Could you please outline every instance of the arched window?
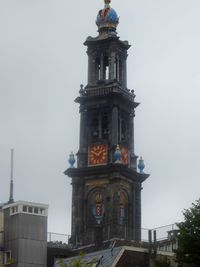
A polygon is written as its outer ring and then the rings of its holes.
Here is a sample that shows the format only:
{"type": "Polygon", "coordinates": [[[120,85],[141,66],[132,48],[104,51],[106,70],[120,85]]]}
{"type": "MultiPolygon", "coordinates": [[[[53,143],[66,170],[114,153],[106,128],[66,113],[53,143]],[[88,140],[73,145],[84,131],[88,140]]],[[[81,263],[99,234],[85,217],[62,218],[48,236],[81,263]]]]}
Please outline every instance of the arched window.
{"type": "Polygon", "coordinates": [[[127,132],[127,128],[126,124],[124,120],[121,120],[121,141],[125,141],[126,139],[127,132]]]}
{"type": "Polygon", "coordinates": [[[109,64],[108,57],[106,56],[104,56],[103,64],[104,68],[103,66],[103,71],[104,73],[103,74],[104,80],[108,80],[109,78],[109,64]]]}
{"type": "Polygon", "coordinates": [[[92,138],[94,139],[99,137],[99,120],[97,115],[95,115],[92,120],[91,127],[92,125],[92,138]]]}
{"type": "Polygon", "coordinates": [[[100,62],[100,58],[96,58],[95,63],[95,77],[96,81],[99,81],[101,77],[101,73],[100,62]]]}
{"type": "Polygon", "coordinates": [[[108,117],[107,113],[104,113],[102,117],[102,137],[103,139],[107,139],[108,138],[109,130],[108,121],[108,117]]]}
{"type": "Polygon", "coordinates": [[[122,62],[123,61],[119,60],[119,82],[122,83],[122,62]]]}
{"type": "Polygon", "coordinates": [[[101,139],[107,140],[109,135],[109,127],[108,112],[104,110],[102,110],[102,111],[91,114],[89,126],[91,130],[91,134],[90,134],[92,142],[93,141],[98,141],[101,139]]]}
{"type": "Polygon", "coordinates": [[[129,129],[128,120],[128,114],[124,113],[125,112],[121,112],[119,113],[118,122],[118,133],[119,133],[118,137],[119,143],[126,143],[127,145],[128,141],[129,135],[128,133],[129,133],[128,127],[129,129]]]}
{"type": "Polygon", "coordinates": [[[119,222],[121,225],[125,224],[126,216],[126,205],[127,199],[125,193],[121,191],[120,194],[120,199],[119,203],[120,201],[119,206],[120,206],[119,209],[119,222]]]}

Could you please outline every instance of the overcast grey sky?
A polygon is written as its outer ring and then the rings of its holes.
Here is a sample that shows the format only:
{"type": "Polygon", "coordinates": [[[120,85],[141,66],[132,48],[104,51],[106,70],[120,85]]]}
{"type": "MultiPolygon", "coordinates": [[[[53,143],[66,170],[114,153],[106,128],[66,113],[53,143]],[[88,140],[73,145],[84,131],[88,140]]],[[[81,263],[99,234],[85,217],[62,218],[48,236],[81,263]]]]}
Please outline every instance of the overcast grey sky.
{"type": "MultiPolygon", "coordinates": [[[[50,204],[48,230],[53,232],[70,233],[71,213],[71,190],[70,179],[62,173],[68,166],[68,155],[71,151],[78,152],[79,122],[78,105],[73,102],[78,94],[80,83],[87,84],[87,61],[86,48],[82,45],[88,35],[97,36],[95,21],[98,10],[103,7],[103,0],[81,0],[76,1],[62,0],[0,0],[0,202],[8,201],[10,168],[10,149],[14,147],[14,200],[23,200],[50,204]]],[[[182,211],[200,196],[200,179],[198,171],[200,164],[200,61],[200,15],[200,0],[112,0],[112,6],[120,17],[118,33],[122,40],[128,40],[132,46],[129,51],[128,64],[128,87],[135,90],[136,100],[142,104],[136,109],[135,126],[135,138],[136,154],[144,158],[146,166],[145,171],[152,176],[143,184],[142,199],[142,209],[143,227],[149,228],[172,223],[182,219],[182,211]]]]}

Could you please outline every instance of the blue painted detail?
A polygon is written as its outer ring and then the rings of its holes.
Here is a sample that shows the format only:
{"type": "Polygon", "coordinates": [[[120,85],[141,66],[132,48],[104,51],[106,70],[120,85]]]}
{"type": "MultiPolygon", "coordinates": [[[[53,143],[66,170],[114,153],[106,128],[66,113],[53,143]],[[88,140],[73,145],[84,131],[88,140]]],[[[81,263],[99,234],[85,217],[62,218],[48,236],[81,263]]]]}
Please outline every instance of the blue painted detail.
{"type": "Polygon", "coordinates": [[[110,9],[110,12],[108,12],[107,16],[106,20],[107,18],[107,21],[111,21],[115,23],[119,22],[118,21],[118,16],[114,9],[110,9]]]}
{"type": "Polygon", "coordinates": [[[109,7],[110,8],[105,8],[102,10],[100,10],[97,16],[96,23],[99,28],[108,27],[116,28],[119,21],[119,20],[118,16],[115,10],[109,7]]]}
{"type": "Polygon", "coordinates": [[[75,157],[72,151],[69,156],[68,163],[69,161],[70,167],[70,168],[74,168],[74,166],[76,159],[75,161],[75,157]]]}
{"type": "Polygon", "coordinates": [[[139,168],[140,173],[145,173],[143,171],[145,167],[144,160],[143,161],[142,157],[140,157],[138,165],[138,170],[139,168]]]}
{"type": "Polygon", "coordinates": [[[125,222],[125,209],[126,208],[122,207],[120,209],[120,215],[119,222],[122,226],[125,222]]]}
{"type": "Polygon", "coordinates": [[[120,162],[121,160],[121,152],[118,144],[114,153],[114,161],[116,162],[120,162]]]}
{"type": "Polygon", "coordinates": [[[97,224],[101,224],[102,220],[103,220],[104,212],[104,206],[103,205],[99,205],[101,206],[101,211],[98,215],[97,212],[97,205],[94,205],[92,208],[92,213],[95,218],[95,219],[97,223],[97,224]]]}

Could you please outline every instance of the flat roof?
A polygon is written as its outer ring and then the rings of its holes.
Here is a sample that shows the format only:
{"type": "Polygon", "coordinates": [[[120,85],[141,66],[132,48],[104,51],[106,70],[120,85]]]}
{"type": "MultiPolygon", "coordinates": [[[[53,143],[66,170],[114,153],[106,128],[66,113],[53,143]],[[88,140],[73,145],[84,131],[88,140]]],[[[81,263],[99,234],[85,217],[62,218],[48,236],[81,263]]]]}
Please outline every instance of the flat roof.
{"type": "Polygon", "coordinates": [[[20,200],[12,203],[8,203],[4,205],[3,204],[3,209],[5,209],[16,206],[17,205],[21,205],[30,206],[42,208],[47,209],[49,208],[49,205],[47,204],[37,203],[33,202],[23,201],[20,200]]]}

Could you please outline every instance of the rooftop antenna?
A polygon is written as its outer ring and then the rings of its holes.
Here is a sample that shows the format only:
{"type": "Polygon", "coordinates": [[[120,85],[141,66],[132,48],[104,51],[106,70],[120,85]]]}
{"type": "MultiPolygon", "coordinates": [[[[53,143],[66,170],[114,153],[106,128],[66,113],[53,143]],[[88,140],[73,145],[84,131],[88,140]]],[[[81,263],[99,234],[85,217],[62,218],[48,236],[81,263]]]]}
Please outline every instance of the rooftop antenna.
{"type": "Polygon", "coordinates": [[[13,203],[14,202],[13,193],[13,163],[14,149],[11,149],[11,166],[10,181],[10,191],[9,202],[7,203],[13,203]]]}

